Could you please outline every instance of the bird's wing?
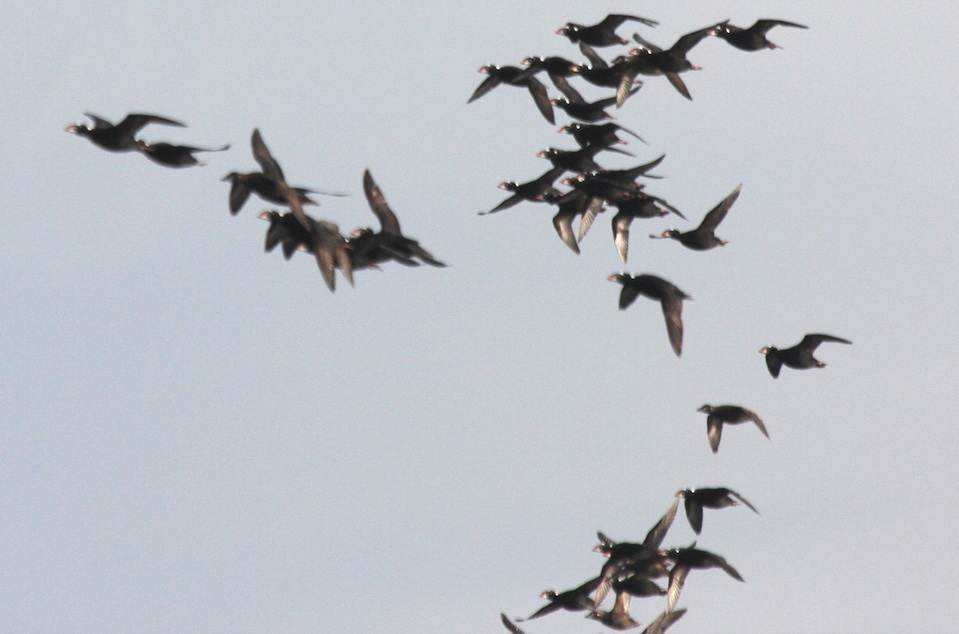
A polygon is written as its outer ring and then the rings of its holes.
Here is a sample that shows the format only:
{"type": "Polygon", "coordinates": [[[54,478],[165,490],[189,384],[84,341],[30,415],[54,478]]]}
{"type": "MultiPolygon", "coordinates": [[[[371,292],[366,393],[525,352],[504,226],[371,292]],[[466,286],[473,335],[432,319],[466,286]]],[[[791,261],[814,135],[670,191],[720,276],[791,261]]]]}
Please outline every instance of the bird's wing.
{"type": "Polygon", "coordinates": [[[699,226],[699,230],[708,231],[712,232],[723,220],[731,207],[738,197],[741,189],[741,183],[737,188],[711,210],[708,212],[699,226]]]}
{"type": "MultiPolygon", "coordinates": [[[[698,535],[702,532],[703,508],[701,503],[697,500],[687,497],[684,502],[686,516],[689,523],[694,532],[698,535]]],[[[710,435],[710,443],[712,446],[712,438],[710,435]]]]}
{"type": "Polygon", "coordinates": [[[765,34],[772,28],[775,26],[785,26],[806,29],[809,27],[800,24],[782,20],[770,19],[760,19],[755,22],[749,30],[758,33],[765,34]]]}
{"type": "Polygon", "coordinates": [[[741,495],[735,491],[729,490],[729,494],[736,498],[742,503],[758,514],[758,510],[745,498],[741,495]]]}
{"type": "Polygon", "coordinates": [[[150,123],[156,123],[181,127],[186,127],[184,123],[178,121],[155,115],[138,113],[131,113],[126,116],[116,127],[126,133],[132,135],[150,123]]]}
{"type": "Polygon", "coordinates": [[[363,182],[364,191],[370,207],[380,222],[383,231],[389,233],[401,235],[400,225],[396,216],[387,203],[380,189],[373,179],[368,169],[364,171],[363,182]]]}
{"type": "Polygon", "coordinates": [[[707,417],[707,434],[710,446],[713,453],[717,453],[720,444],[723,424],[722,420],[718,417],[712,414],[707,417]]]}
{"type": "Polygon", "coordinates": [[[521,629],[511,622],[505,614],[501,613],[501,620],[506,629],[514,634],[525,634],[522,629],[521,629]]]}
{"type": "Polygon", "coordinates": [[[272,179],[285,182],[285,178],[281,168],[268,149],[258,129],[254,129],[251,138],[251,145],[254,158],[261,167],[265,175],[272,179]]]}
{"type": "Polygon", "coordinates": [[[644,540],[643,545],[651,549],[658,549],[666,535],[673,522],[678,509],[679,501],[677,498],[664,515],[648,532],[644,540]]]}
{"type": "Polygon", "coordinates": [[[689,571],[688,565],[676,563],[670,572],[669,577],[669,584],[667,592],[667,611],[672,612],[677,603],[685,581],[689,571]]]}
{"type": "Polygon", "coordinates": [[[681,352],[683,336],[683,326],[681,317],[682,307],[682,298],[670,296],[662,300],[662,308],[666,323],[667,331],[672,348],[677,356],[681,356],[681,352]]]}
{"type": "Polygon", "coordinates": [[[530,77],[527,83],[529,91],[537,107],[546,120],[555,126],[555,119],[551,102],[546,88],[544,84],[534,77],[530,77]]]}
{"type": "Polygon", "coordinates": [[[852,344],[852,342],[838,337],[824,334],[806,334],[798,346],[812,352],[823,342],[835,342],[847,344],[852,344]]]}
{"type": "Polygon", "coordinates": [[[480,98],[502,83],[502,79],[497,76],[489,76],[478,86],[469,99],[467,103],[470,103],[480,98]]]}

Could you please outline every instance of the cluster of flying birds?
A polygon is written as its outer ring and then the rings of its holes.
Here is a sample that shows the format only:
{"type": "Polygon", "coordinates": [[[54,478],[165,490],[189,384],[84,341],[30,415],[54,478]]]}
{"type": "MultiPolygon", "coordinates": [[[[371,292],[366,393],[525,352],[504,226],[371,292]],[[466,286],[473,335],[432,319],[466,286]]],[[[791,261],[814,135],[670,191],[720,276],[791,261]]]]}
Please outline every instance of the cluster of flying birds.
{"type": "MultiPolygon", "coordinates": [[[[622,106],[643,84],[636,77],[663,75],[684,98],[693,99],[680,74],[700,68],[687,59],[688,52],[706,38],[715,36],[745,51],[780,48],[765,37],[773,26],[808,27],[783,20],[762,19],[749,28],[736,27],[726,21],[683,35],[670,49],[661,48],[635,33],[632,40],[640,46],[607,61],[594,49],[631,43],[615,32],[627,21],[655,27],[656,21],[632,15],[613,14],[591,27],[569,23],[557,31],[580,49],[587,62],[579,63],[557,56],[532,56],[523,60],[524,67],[488,65],[479,70],[488,76],[468,99],[471,103],[502,84],[527,89],[543,118],[556,125],[554,107],[563,110],[573,121],[558,130],[572,136],[579,148],[567,150],[548,148],[537,155],[550,161],[553,167],[537,178],[523,183],[508,180],[498,186],[512,194],[483,215],[494,214],[524,202],[546,203],[558,208],[552,222],[560,238],[574,253],[598,214],[609,206],[618,210],[612,219],[613,242],[623,263],[627,262],[630,226],[635,218],[657,218],[673,213],[685,219],[682,213],[662,198],[649,194],[638,178],[657,178],[649,174],[665,157],[628,169],[606,169],[596,161],[601,151],[632,155],[616,146],[627,144],[622,134],[643,140],[637,133],[609,120],[613,118],[608,109],[622,106]],[[569,83],[575,77],[615,92],[612,96],[589,102],[569,83]],[[546,85],[537,78],[544,71],[563,98],[550,98],[546,85]],[[578,231],[573,231],[573,220],[580,216],[578,231]],[[570,189],[563,191],[556,186],[557,180],[570,189]]],[[[608,558],[598,577],[566,592],[545,591],[541,596],[549,601],[526,621],[560,610],[586,610],[587,616],[620,631],[639,626],[629,613],[630,598],[667,595],[667,609],[648,625],[643,634],[661,634],[686,612],[674,609],[690,569],[718,567],[740,582],[743,578],[722,556],[693,547],[663,550],[659,547],[675,515],[678,500],[641,543],[616,543],[599,532],[600,545],[594,548],[608,558]],[[602,602],[612,589],[616,595],[612,610],[602,609],[602,602]],[[661,588],[654,579],[668,577],[667,589],[661,588]]],[[[682,303],[691,297],[672,283],[655,275],[618,273],[608,278],[622,285],[619,300],[620,310],[628,307],[641,295],[660,302],[671,348],[680,357],[683,338],[682,303]]],[[[692,250],[705,251],[728,243],[714,233],[740,195],[740,185],[708,212],[695,230],[668,229],[650,238],[670,238],[692,250]]],[[[770,346],[761,348],[769,373],[776,379],[783,365],[800,370],[826,366],[812,355],[822,342],[852,343],[827,334],[807,334],[797,346],[781,349],[770,346]]],[[[684,498],[687,517],[697,536],[701,532],[703,508],[721,508],[743,504],[755,511],[755,507],[736,492],[724,487],[681,490],[676,496],[684,498]]],[[[756,413],[738,405],[706,405],[697,410],[707,415],[707,437],[712,453],[718,452],[723,426],[751,422],[768,438],[766,426],[756,413]]],[[[523,631],[505,615],[501,615],[504,626],[515,634],[523,631]]]]}
{"type": "MultiPolygon", "coordinates": [[[[262,170],[248,173],[231,172],[222,180],[230,182],[229,210],[235,216],[253,193],[264,200],[289,207],[290,211],[283,213],[273,210],[265,211],[258,215],[269,222],[265,243],[267,253],[280,245],[287,260],[298,250],[313,253],[326,284],[331,291],[335,290],[335,273],[338,268],[349,283],[353,285],[353,270],[378,269],[380,264],[392,260],[408,266],[418,266],[423,263],[438,267],[446,266],[416,241],[402,234],[398,220],[368,170],[364,171],[363,182],[364,192],[370,207],[380,224],[380,231],[368,227],[355,229],[349,237],[343,236],[335,223],[314,218],[304,212],[303,206],[319,204],[308,195],[317,194],[340,196],[344,194],[307,189],[288,185],[280,165],[269,151],[258,129],[254,129],[251,138],[252,154],[262,170]]],[[[177,168],[204,164],[193,156],[195,152],[227,150],[230,144],[214,150],[167,143],[149,143],[135,137],[148,124],[154,123],[184,127],[184,123],[152,114],[132,113],[115,125],[96,115],[86,113],[94,125],[70,124],[64,130],[88,138],[97,146],[113,152],[139,151],[161,165],[177,168]]]]}
{"type": "MultiPolygon", "coordinates": [[[[690,570],[719,568],[738,581],[744,581],[738,571],[721,556],[695,546],[662,549],[661,545],[676,515],[679,501],[676,500],[661,519],[651,528],[641,543],[614,541],[601,532],[596,533],[600,542],[593,550],[605,556],[606,560],[597,576],[574,588],[559,593],[548,589],[539,596],[549,602],[524,619],[517,617],[516,622],[529,621],[562,610],[587,612],[587,618],[596,620],[613,629],[622,630],[631,629],[641,625],[630,614],[631,599],[667,596],[666,609],[646,627],[643,634],[661,634],[686,613],[686,609],[675,609],[690,570]],[[610,610],[601,607],[611,589],[616,597],[610,610]],[[667,578],[665,589],[658,584],[656,579],[667,578]]],[[[718,509],[743,505],[758,513],[755,507],[738,493],[726,488],[702,488],[677,491],[676,497],[683,498],[687,520],[697,536],[702,532],[704,508],[718,509]]],[[[524,634],[505,614],[501,614],[501,619],[506,628],[515,634],[524,634]]]]}

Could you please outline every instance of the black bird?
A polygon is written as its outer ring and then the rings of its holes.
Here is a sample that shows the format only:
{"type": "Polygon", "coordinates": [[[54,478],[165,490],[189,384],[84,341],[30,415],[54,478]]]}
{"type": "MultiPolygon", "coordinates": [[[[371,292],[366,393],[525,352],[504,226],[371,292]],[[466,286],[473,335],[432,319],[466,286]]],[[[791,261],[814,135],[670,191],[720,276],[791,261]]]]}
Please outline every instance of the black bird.
{"type": "Polygon", "coordinates": [[[642,575],[633,574],[623,578],[614,580],[612,586],[613,590],[617,592],[626,592],[632,596],[637,597],[661,596],[666,594],[666,590],[657,585],[653,580],[642,575]]]}
{"type": "Polygon", "coordinates": [[[345,194],[306,189],[287,185],[282,169],[267,148],[258,129],[254,129],[250,139],[254,158],[261,167],[262,172],[241,173],[232,172],[220,180],[232,182],[229,197],[229,206],[231,214],[236,215],[253,192],[265,200],[277,204],[288,204],[297,216],[304,228],[308,228],[309,224],[302,211],[302,205],[318,205],[307,195],[311,193],[335,196],[341,196],[345,194]],[[295,198],[295,203],[290,202],[291,198],[295,198]],[[298,213],[293,205],[300,208],[298,213]]]}
{"type": "Polygon", "coordinates": [[[131,151],[139,149],[139,141],[134,137],[142,128],[151,123],[156,123],[181,127],[186,127],[182,122],[155,115],[138,113],[132,113],[126,116],[122,121],[115,125],[96,115],[88,112],[84,115],[93,121],[94,127],[78,124],[70,124],[64,130],[88,138],[96,145],[106,150],[116,152],[131,151]]]}
{"type": "Polygon", "coordinates": [[[278,244],[282,245],[282,249],[285,259],[289,260],[297,249],[308,250],[312,242],[312,235],[291,212],[283,214],[274,210],[260,212],[258,218],[266,220],[271,224],[266,233],[265,246],[265,252],[271,252],[278,244]]]}
{"type": "Polygon", "coordinates": [[[659,301],[666,321],[666,326],[670,343],[676,355],[681,356],[683,333],[683,326],[681,318],[682,306],[682,300],[693,299],[670,282],[653,275],[645,274],[635,276],[622,273],[611,275],[608,279],[619,283],[623,286],[619,300],[619,307],[621,311],[629,306],[641,295],[659,301]]]}
{"type": "Polygon", "coordinates": [[[768,432],[759,416],[750,410],[739,406],[731,405],[712,406],[707,404],[700,407],[697,411],[707,414],[707,436],[713,453],[718,452],[722,432],[723,424],[738,424],[750,421],[754,422],[764,435],[769,438],[768,432]]]}
{"type": "Polygon", "coordinates": [[[577,64],[567,59],[557,56],[541,57],[543,56],[531,56],[524,59],[522,63],[527,66],[530,72],[534,74],[545,71],[556,88],[565,94],[570,87],[567,78],[574,74],[576,71],[577,64]]]}
{"type": "Polygon", "coordinates": [[[592,201],[586,194],[575,190],[562,195],[552,194],[543,195],[542,200],[548,203],[558,205],[558,210],[552,220],[553,226],[560,238],[574,253],[579,254],[578,241],[572,227],[572,221],[578,216],[587,213],[587,207],[592,201]]]}
{"type": "Polygon", "coordinates": [[[743,504],[758,514],[758,510],[747,500],[736,492],[724,487],[714,488],[685,489],[677,492],[676,496],[684,499],[685,512],[690,525],[697,535],[701,533],[703,517],[703,508],[721,509],[731,506],[736,506],[743,504]]]}
{"type": "Polygon", "coordinates": [[[586,201],[583,207],[581,220],[579,226],[577,240],[581,241],[592,225],[597,215],[603,211],[607,204],[619,204],[623,201],[632,199],[642,195],[640,184],[626,184],[604,178],[604,171],[588,173],[579,174],[574,177],[563,179],[562,183],[572,186],[574,190],[565,196],[571,197],[577,194],[585,195],[586,201]]]}
{"type": "Polygon", "coordinates": [[[583,42],[588,45],[602,47],[620,44],[625,44],[629,42],[615,34],[615,30],[626,21],[636,21],[648,26],[656,27],[657,21],[636,16],[621,14],[611,14],[595,25],[586,26],[570,22],[557,30],[557,34],[563,35],[572,43],[583,42]]]}
{"type": "Polygon", "coordinates": [[[513,192],[513,194],[488,212],[478,212],[479,215],[487,215],[498,212],[513,206],[524,200],[531,201],[543,201],[545,196],[560,196],[562,193],[552,185],[566,170],[561,167],[555,167],[534,180],[519,184],[514,181],[506,181],[499,184],[499,188],[513,192]]]}
{"type": "Polygon", "coordinates": [[[766,35],[773,26],[784,26],[807,29],[804,25],[782,20],[768,19],[759,19],[750,28],[742,28],[729,24],[728,20],[716,25],[716,36],[726,41],[736,48],[747,51],[755,51],[765,49],[772,49],[783,48],[767,40],[766,35]]]}
{"type": "Polygon", "coordinates": [[[473,102],[486,94],[499,85],[504,84],[520,87],[527,87],[537,107],[546,120],[555,125],[555,121],[552,105],[545,86],[535,78],[535,68],[521,68],[513,66],[486,65],[480,68],[479,72],[487,74],[488,78],[481,83],[471,96],[467,103],[473,102]]]}
{"type": "Polygon", "coordinates": [[[278,244],[282,245],[284,255],[288,260],[296,249],[301,249],[313,254],[326,284],[331,291],[335,291],[335,271],[338,267],[351,285],[353,284],[351,253],[346,240],[339,232],[337,225],[331,222],[315,219],[303,213],[307,226],[292,212],[284,214],[274,211],[266,211],[257,216],[270,222],[270,226],[267,232],[265,249],[268,253],[278,244]]]}
{"type": "MultiPolygon", "coordinates": [[[[634,40],[648,50],[648,56],[645,61],[653,67],[663,73],[681,73],[690,70],[701,70],[702,68],[691,63],[686,56],[688,52],[705,38],[716,34],[716,26],[710,26],[681,36],[670,48],[665,50],[646,40],[637,34],[633,36],[634,40]]],[[[646,55],[642,52],[634,49],[630,54],[646,55]]]]}
{"type": "Polygon", "coordinates": [[[671,612],[675,607],[687,576],[691,568],[704,569],[717,567],[722,569],[728,574],[740,582],[744,581],[740,574],[722,557],[714,553],[694,548],[678,548],[667,551],[667,557],[675,562],[669,576],[669,586],[667,592],[667,611],[671,612]]]}
{"type": "Polygon", "coordinates": [[[572,118],[588,123],[601,121],[614,118],[604,110],[616,102],[616,97],[611,97],[598,100],[594,102],[588,102],[571,86],[566,98],[552,99],[551,103],[565,112],[572,118]]]}
{"type": "Polygon", "coordinates": [[[446,267],[445,263],[439,261],[416,241],[402,234],[398,219],[388,204],[368,169],[364,171],[363,182],[364,190],[369,206],[380,222],[381,230],[376,232],[369,228],[358,229],[353,235],[364,237],[363,241],[350,243],[358,261],[376,263],[393,259],[405,264],[417,265],[416,258],[435,267],[446,267]]]}
{"type": "Polygon", "coordinates": [[[572,135],[578,145],[583,148],[594,146],[599,146],[603,148],[609,148],[617,144],[628,144],[625,140],[620,138],[616,133],[621,131],[631,135],[640,141],[645,142],[638,134],[615,123],[610,122],[603,124],[593,124],[574,122],[559,129],[559,133],[572,135]]]}
{"type": "Polygon", "coordinates": [[[595,160],[595,156],[604,149],[609,151],[622,152],[615,148],[608,148],[598,145],[593,145],[574,150],[562,150],[554,148],[549,148],[536,154],[540,158],[546,158],[556,167],[561,167],[570,172],[585,172],[598,171],[603,169],[595,160]]]}
{"type": "Polygon", "coordinates": [[[670,213],[669,209],[659,207],[656,203],[658,198],[641,193],[640,194],[614,203],[618,211],[612,218],[612,229],[615,247],[623,263],[627,262],[629,242],[629,232],[632,221],[636,218],[649,218],[665,216],[670,213]]]}
{"type": "Polygon", "coordinates": [[[852,345],[851,341],[825,334],[806,334],[800,343],[792,347],[784,349],[768,346],[762,348],[758,351],[766,356],[766,365],[773,378],[778,378],[782,365],[796,369],[820,368],[825,367],[825,363],[814,358],[813,353],[822,342],[835,342],[852,345]]]}
{"type": "Polygon", "coordinates": [[[741,184],[736,189],[710,211],[705,216],[701,223],[696,229],[684,232],[673,229],[666,230],[659,236],[651,235],[650,238],[671,238],[678,241],[688,248],[695,250],[707,250],[727,244],[728,241],[718,238],[714,232],[740,194],[741,184]]]}
{"type": "Polygon", "coordinates": [[[559,593],[552,590],[547,590],[541,593],[540,597],[550,602],[526,619],[515,619],[519,622],[531,620],[551,613],[561,609],[570,611],[593,610],[593,599],[589,596],[596,588],[600,581],[600,576],[589,581],[576,588],[559,593]]]}
{"type": "Polygon", "coordinates": [[[193,156],[193,152],[213,152],[224,151],[230,148],[230,143],[220,148],[202,148],[166,143],[148,143],[140,140],[137,147],[147,158],[159,164],[175,168],[188,167],[198,165],[205,165],[205,163],[193,156]]]}

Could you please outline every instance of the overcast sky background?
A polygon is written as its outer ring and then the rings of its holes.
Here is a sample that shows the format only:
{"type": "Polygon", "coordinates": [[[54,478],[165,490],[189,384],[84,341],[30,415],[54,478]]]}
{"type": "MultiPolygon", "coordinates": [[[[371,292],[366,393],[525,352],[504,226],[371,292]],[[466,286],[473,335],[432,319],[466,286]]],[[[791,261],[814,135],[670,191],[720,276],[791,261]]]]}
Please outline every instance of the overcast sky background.
{"type": "MultiPolygon", "coordinates": [[[[526,617],[541,605],[541,590],[573,588],[599,572],[595,531],[638,542],[683,487],[728,486],[759,507],[707,511],[699,546],[724,555],[747,580],[742,585],[718,571],[692,571],[679,603],[690,611],[672,632],[947,631],[955,627],[955,589],[959,584],[956,360],[959,355],[957,116],[956,4],[874,2],[867,10],[820,2],[549,2],[164,3],[12,3],[2,20],[5,136],[0,188],[4,194],[0,392],[0,630],[7,632],[496,632],[499,612],[526,617]],[[556,30],[567,21],[594,23],[610,12],[636,13],[662,23],[641,33],[660,45],[725,18],[745,27],[761,16],[803,22],[810,30],[775,28],[769,36],[785,50],[746,53],[709,38],[689,56],[706,70],[685,75],[694,102],[683,100],[663,78],[653,78],[615,115],[650,143],[629,145],[637,158],[601,154],[599,162],[618,169],[668,154],[647,190],[668,199],[690,218],[635,221],[628,266],[618,261],[605,212],[574,255],[552,231],[552,208],[528,204],[480,218],[506,196],[498,182],[531,180],[549,168],[537,151],[574,145],[541,118],[527,92],[505,86],[466,106],[484,63],[517,64],[529,54],[581,56],[556,30]],[[248,145],[257,126],[292,184],[350,192],[310,211],[348,230],[376,223],[362,195],[361,174],[369,167],[407,232],[450,268],[387,266],[329,294],[311,257],[263,254],[263,202],[253,197],[236,218],[228,213],[226,172],[257,170],[248,145]],[[129,112],[152,112],[187,122],[188,128],[148,126],[143,139],[233,149],[204,156],[209,166],[172,171],[135,154],[111,154],[62,131],[87,110],[116,121],[129,112]],[[684,307],[684,355],[672,355],[658,305],[644,298],[622,313],[609,274],[623,270],[664,276],[695,298],[684,307]],[[703,254],[645,236],[672,226],[688,229],[741,182],[743,192],[717,233],[730,244],[703,254]],[[823,344],[816,353],[829,367],[769,377],[759,347],[793,345],[808,331],[850,338],[855,345],[823,344]],[[764,417],[771,439],[746,426],[727,428],[717,456],[708,448],[702,403],[740,403],[764,417]]],[[[603,626],[566,612],[524,624],[528,633],[595,633],[603,626]]],[[[665,607],[665,599],[634,600],[631,614],[645,625],[665,607]]],[[[681,511],[665,544],[686,546],[695,538],[681,511]]],[[[607,94],[577,82],[590,99],[607,94]]]]}

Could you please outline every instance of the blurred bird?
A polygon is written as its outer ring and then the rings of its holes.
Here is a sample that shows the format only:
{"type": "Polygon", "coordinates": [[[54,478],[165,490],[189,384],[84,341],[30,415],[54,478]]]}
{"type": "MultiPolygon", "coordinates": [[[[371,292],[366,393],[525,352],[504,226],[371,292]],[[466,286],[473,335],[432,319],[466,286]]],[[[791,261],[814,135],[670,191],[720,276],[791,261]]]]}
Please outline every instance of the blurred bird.
{"type": "Polygon", "coordinates": [[[741,184],[737,188],[705,215],[699,226],[695,229],[683,232],[673,228],[666,230],[658,236],[650,234],[650,238],[670,238],[676,240],[688,248],[695,250],[708,250],[718,246],[724,246],[728,241],[718,238],[714,232],[740,194],[741,184]]]}
{"type": "Polygon", "coordinates": [[[428,251],[419,245],[417,241],[402,234],[398,219],[390,207],[380,189],[367,168],[363,176],[363,187],[369,206],[381,224],[381,231],[375,232],[369,227],[355,230],[352,235],[357,236],[350,243],[356,260],[375,264],[392,259],[408,265],[416,266],[420,263],[416,259],[436,267],[446,267],[444,263],[438,260],[428,251]]]}
{"type": "Polygon", "coordinates": [[[772,346],[765,346],[758,351],[766,356],[766,365],[773,378],[778,378],[782,365],[796,369],[820,368],[825,367],[825,363],[814,358],[813,353],[822,342],[835,342],[852,345],[851,341],[825,334],[806,334],[800,343],[792,347],[781,350],[772,346]]]}
{"type": "Polygon", "coordinates": [[[105,150],[116,152],[131,151],[139,149],[139,141],[134,137],[142,128],[151,123],[155,123],[181,127],[186,127],[182,122],[155,115],[138,113],[130,113],[119,123],[115,125],[96,115],[88,112],[84,114],[93,121],[94,127],[78,124],[73,124],[66,126],[65,131],[89,138],[91,142],[105,150]]]}
{"type": "Polygon", "coordinates": [[[215,152],[224,151],[230,148],[230,143],[218,148],[202,148],[166,143],[148,143],[141,140],[138,144],[138,149],[149,159],[159,164],[175,168],[206,165],[205,163],[193,156],[193,152],[215,152]]]}
{"type": "Polygon", "coordinates": [[[671,283],[654,275],[645,274],[636,276],[623,273],[610,275],[608,279],[619,283],[623,286],[619,301],[619,307],[621,311],[629,306],[641,295],[645,296],[660,302],[665,319],[670,343],[677,357],[681,356],[683,333],[683,326],[681,318],[682,301],[692,298],[671,283]]]}
{"type": "Polygon", "coordinates": [[[747,51],[755,51],[765,49],[778,49],[783,48],[766,39],[766,35],[770,29],[776,26],[783,26],[806,29],[806,26],[788,21],[772,19],[759,19],[750,28],[743,28],[732,25],[727,20],[716,25],[716,36],[724,40],[736,48],[747,51]]]}
{"type": "Polygon", "coordinates": [[[555,125],[555,120],[552,105],[545,86],[534,76],[536,71],[534,68],[521,68],[514,66],[487,65],[480,68],[479,72],[487,74],[488,78],[477,87],[467,102],[471,103],[489,92],[496,87],[503,84],[527,88],[540,112],[546,120],[555,125]]]}
{"type": "Polygon", "coordinates": [[[626,21],[635,21],[651,27],[658,25],[657,21],[636,16],[621,14],[609,14],[601,21],[593,25],[586,26],[570,22],[555,32],[565,37],[572,43],[583,42],[591,46],[604,47],[619,44],[628,44],[628,41],[616,35],[615,30],[626,21]]]}
{"type": "Polygon", "coordinates": [[[589,595],[596,589],[601,579],[597,577],[588,581],[577,588],[558,593],[552,590],[547,590],[541,593],[540,597],[550,602],[525,619],[515,619],[519,622],[531,620],[562,609],[572,611],[591,610],[593,606],[593,600],[589,595]]]}
{"type": "Polygon", "coordinates": [[[738,493],[727,488],[714,488],[685,489],[677,492],[676,496],[684,499],[685,512],[690,525],[693,530],[697,535],[701,533],[703,517],[703,508],[719,509],[743,504],[758,514],[758,510],[747,500],[738,493]]]}
{"type": "Polygon", "coordinates": [[[707,414],[707,436],[713,453],[717,453],[721,439],[723,424],[738,424],[750,421],[754,422],[761,432],[769,439],[768,433],[763,422],[757,414],[745,408],[734,405],[726,405],[714,406],[706,404],[700,407],[697,411],[707,414]]]}
{"type": "Polygon", "coordinates": [[[669,574],[669,585],[667,593],[667,611],[672,612],[678,600],[686,578],[691,569],[703,569],[719,567],[732,577],[740,582],[744,581],[740,574],[722,557],[714,553],[694,548],[678,548],[668,550],[666,556],[675,562],[669,574]]]}

